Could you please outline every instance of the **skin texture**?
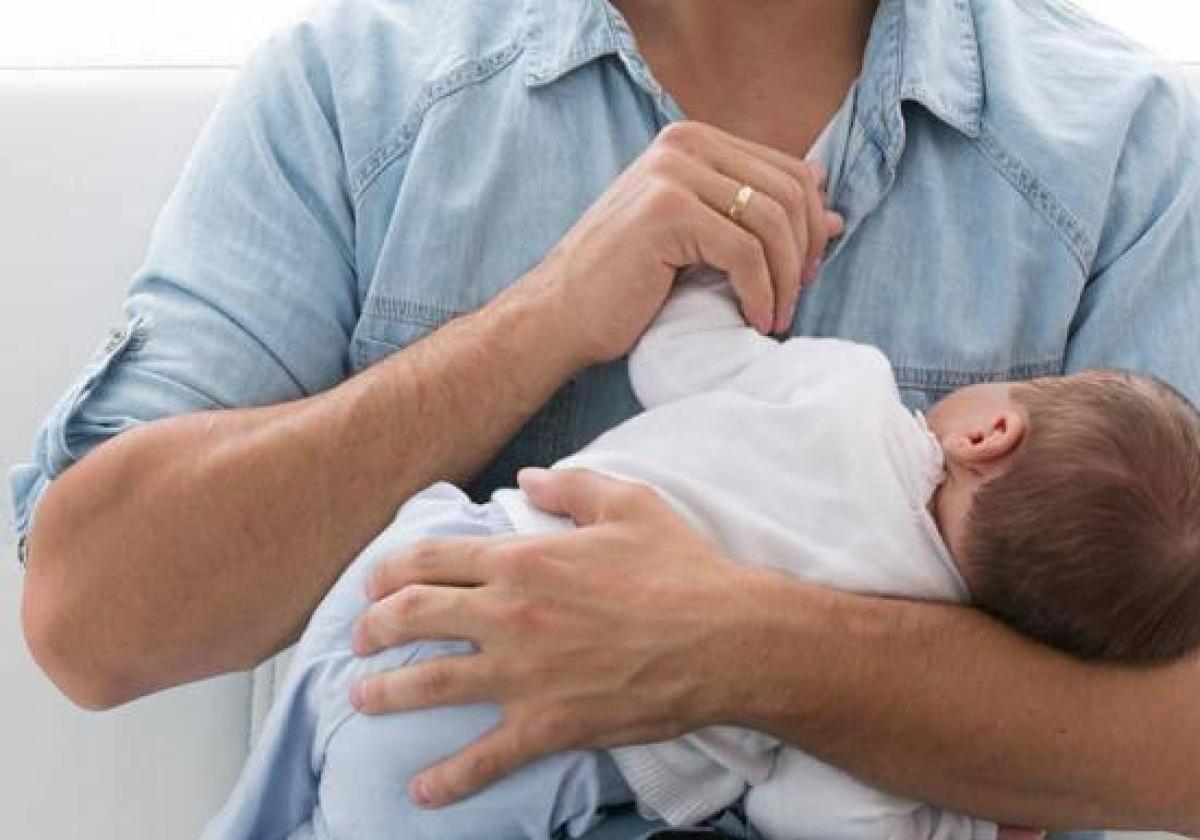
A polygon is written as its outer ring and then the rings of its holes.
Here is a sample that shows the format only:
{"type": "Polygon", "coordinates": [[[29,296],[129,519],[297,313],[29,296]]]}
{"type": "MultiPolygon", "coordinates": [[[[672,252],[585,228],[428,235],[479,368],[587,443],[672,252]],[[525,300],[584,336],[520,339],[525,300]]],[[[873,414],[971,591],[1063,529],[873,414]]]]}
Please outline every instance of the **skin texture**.
{"type": "Polygon", "coordinates": [[[765,331],[787,328],[803,281],[812,279],[829,238],[841,232],[842,219],[824,209],[821,172],[780,152],[694,122],[669,126],[593,205],[539,266],[485,306],[325,394],[287,404],[249,410],[215,411],[151,422],[100,446],[53,482],[40,505],[29,542],[21,621],[34,658],[67,696],[86,708],[107,708],[159,689],[236,669],[247,669],[294,641],[313,608],[351,558],[383,527],[407,496],[438,479],[465,483],[567,378],[582,367],[624,356],[661,308],[679,268],[704,261],[729,272],[747,320],[765,331]],[[739,225],[724,214],[743,183],[757,190],[739,225]]]}
{"type": "MultiPolygon", "coordinates": [[[[69,696],[89,708],[109,707],[156,689],[255,663],[292,640],[322,592],[407,495],[434,480],[469,478],[574,369],[625,353],[662,304],[677,267],[704,259],[731,271],[748,321],[761,327],[784,312],[836,222],[820,227],[813,206],[815,176],[798,162],[857,74],[873,2],[763,0],[749,16],[740,3],[621,2],[655,74],[699,122],[668,129],[539,266],[491,304],[326,394],[289,405],[176,418],[146,425],[98,448],[56,480],[41,504],[31,540],[22,615],[27,639],[40,664],[69,696]],[[730,181],[758,188],[744,229],[721,215],[733,198],[730,181]],[[588,283],[597,266],[604,266],[610,295],[588,283]]],[[[379,600],[364,620],[364,647],[445,633],[475,640],[479,656],[398,671],[364,687],[360,703],[372,713],[491,697],[504,709],[504,724],[481,742],[418,777],[412,793],[433,805],[464,796],[537,756],[566,747],[651,741],[721,721],[758,728],[884,785],[948,807],[1023,824],[1141,826],[1200,833],[1200,707],[1200,670],[1194,662],[1154,671],[1088,667],[1028,643],[971,610],[854,597],[817,588],[719,558],[648,492],[592,476],[529,474],[522,481],[538,503],[585,526],[569,534],[504,544],[449,541],[391,558],[372,592],[379,600]]]]}
{"type": "MultiPolygon", "coordinates": [[[[503,706],[505,722],[485,739],[419,775],[409,787],[414,799],[432,806],[456,800],[547,751],[667,738],[708,724],[729,723],[758,728],[890,789],[1004,823],[1062,828],[1093,826],[1153,828],[1200,835],[1200,708],[1200,664],[1194,661],[1153,670],[1087,665],[1026,641],[991,619],[965,608],[865,598],[823,590],[762,571],[726,564],[683,537],[669,510],[648,494],[590,474],[525,474],[521,483],[539,505],[584,526],[569,535],[490,545],[444,541],[389,560],[372,593],[378,601],[361,622],[363,650],[439,632],[474,640],[482,653],[452,664],[426,663],[364,683],[358,702],[372,713],[489,698],[503,706]],[[680,553],[690,559],[686,574],[676,577],[680,553]],[[612,623],[611,603],[621,604],[619,621],[612,623]]],[[[620,2],[656,75],[690,114],[800,156],[824,122],[814,119],[789,125],[772,102],[840,102],[834,79],[853,78],[863,45],[855,25],[868,4],[813,2],[760,4],[750,16],[725,3],[620,2]]]]}
{"type": "Polygon", "coordinates": [[[408,789],[414,800],[431,808],[457,800],[546,752],[658,740],[713,724],[735,724],[767,732],[883,787],[999,822],[1059,829],[1091,825],[1196,832],[1197,774],[1191,744],[1200,743],[1200,723],[1193,707],[1198,673],[1196,661],[1155,669],[1087,665],[1027,640],[970,608],[868,598],[823,589],[762,569],[734,565],[695,537],[652,491],[584,471],[525,470],[519,483],[540,508],[574,518],[580,529],[546,537],[429,541],[383,561],[369,585],[376,603],[360,621],[360,652],[431,636],[469,638],[481,648],[477,655],[426,662],[362,681],[355,700],[362,712],[375,713],[492,699],[502,707],[503,723],[480,741],[417,776],[408,789]]]}

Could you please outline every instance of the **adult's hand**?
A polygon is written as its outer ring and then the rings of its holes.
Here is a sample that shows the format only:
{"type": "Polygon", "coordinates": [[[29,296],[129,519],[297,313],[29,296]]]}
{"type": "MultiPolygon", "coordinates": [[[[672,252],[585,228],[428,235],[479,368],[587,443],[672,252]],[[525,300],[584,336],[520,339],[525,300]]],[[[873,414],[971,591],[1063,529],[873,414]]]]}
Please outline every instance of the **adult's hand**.
{"type": "Polygon", "coordinates": [[[432,660],[364,679],[354,687],[354,702],[361,712],[376,714],[489,700],[501,706],[502,722],[480,740],[410,781],[409,794],[416,803],[432,807],[449,804],[493,782],[539,756],[571,748],[602,747],[666,739],[717,722],[718,699],[701,687],[703,676],[718,672],[746,650],[737,646],[748,605],[738,606],[740,576],[770,573],[733,564],[718,554],[650,489],[582,471],[523,470],[519,483],[540,508],[571,516],[582,528],[554,535],[500,539],[455,538],[426,541],[379,563],[367,587],[374,602],[356,627],[355,651],[362,655],[421,638],[466,638],[480,648],[477,654],[432,660]]]}
{"type": "Polygon", "coordinates": [[[842,231],[843,219],[825,207],[824,174],[819,167],[699,122],[678,122],[665,127],[650,146],[618,177],[547,256],[540,267],[561,305],[562,317],[574,322],[583,365],[609,361],[627,353],[664,303],[678,269],[701,262],[728,272],[747,322],[765,333],[789,328],[801,286],[815,279],[828,241],[842,231]],[[739,222],[730,219],[728,212],[743,184],[756,190],[739,222]]]}

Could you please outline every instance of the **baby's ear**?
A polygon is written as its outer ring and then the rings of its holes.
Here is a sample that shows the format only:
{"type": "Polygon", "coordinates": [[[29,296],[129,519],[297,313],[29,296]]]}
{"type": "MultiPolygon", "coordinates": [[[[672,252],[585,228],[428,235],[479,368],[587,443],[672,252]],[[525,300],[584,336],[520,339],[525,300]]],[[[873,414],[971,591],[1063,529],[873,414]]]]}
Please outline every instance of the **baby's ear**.
{"type": "Polygon", "coordinates": [[[980,469],[999,465],[1015,454],[1025,436],[1026,426],[1024,419],[1018,411],[1006,409],[995,414],[988,427],[971,436],[967,457],[980,469]]]}
{"type": "Polygon", "coordinates": [[[954,433],[943,439],[942,444],[947,458],[965,468],[989,477],[992,472],[1006,464],[1008,458],[1014,455],[1024,438],[1026,427],[1024,419],[1018,412],[1011,410],[1002,410],[991,416],[987,423],[976,428],[954,433]]]}

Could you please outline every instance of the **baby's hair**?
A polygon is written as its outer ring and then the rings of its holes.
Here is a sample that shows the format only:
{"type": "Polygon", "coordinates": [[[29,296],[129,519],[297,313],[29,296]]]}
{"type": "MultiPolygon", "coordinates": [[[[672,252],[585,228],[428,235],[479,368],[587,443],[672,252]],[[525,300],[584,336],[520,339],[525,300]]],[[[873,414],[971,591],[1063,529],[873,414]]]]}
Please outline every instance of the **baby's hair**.
{"type": "Polygon", "coordinates": [[[1083,658],[1135,663],[1165,663],[1181,659],[1200,647],[1200,413],[1177,391],[1157,379],[1116,370],[1094,370],[1074,377],[1037,380],[1014,385],[1013,398],[1027,412],[1028,428],[1008,470],[978,490],[968,518],[965,547],[979,606],[1024,633],[1083,658]]]}

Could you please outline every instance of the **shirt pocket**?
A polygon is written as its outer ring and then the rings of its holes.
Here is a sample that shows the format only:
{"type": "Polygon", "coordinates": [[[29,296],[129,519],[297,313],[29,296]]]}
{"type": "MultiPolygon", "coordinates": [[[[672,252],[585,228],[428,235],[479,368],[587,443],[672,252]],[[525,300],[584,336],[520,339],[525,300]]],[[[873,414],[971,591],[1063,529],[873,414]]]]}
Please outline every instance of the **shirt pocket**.
{"type": "Polygon", "coordinates": [[[454,318],[469,311],[437,304],[401,298],[376,295],[368,298],[362,316],[351,339],[350,358],[353,372],[357,373],[399,350],[409,346],[454,318]]]}
{"type": "Polygon", "coordinates": [[[974,384],[1027,380],[1041,377],[1062,375],[1064,367],[1064,357],[1057,356],[1046,360],[1028,362],[995,368],[984,368],[971,370],[897,366],[893,368],[897,384],[904,404],[912,411],[927,411],[931,406],[954,390],[974,384]]]}
{"type": "MultiPolygon", "coordinates": [[[[477,502],[497,487],[511,485],[519,468],[532,465],[545,466],[574,451],[578,443],[578,427],[582,404],[580,378],[573,378],[564,383],[501,450],[469,490],[477,502]]],[[[356,373],[410,346],[469,310],[437,303],[396,297],[373,296],[367,301],[362,318],[351,341],[351,363],[356,373]]]]}

